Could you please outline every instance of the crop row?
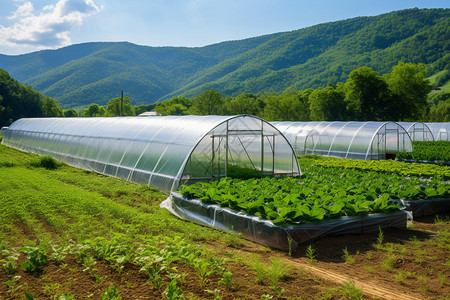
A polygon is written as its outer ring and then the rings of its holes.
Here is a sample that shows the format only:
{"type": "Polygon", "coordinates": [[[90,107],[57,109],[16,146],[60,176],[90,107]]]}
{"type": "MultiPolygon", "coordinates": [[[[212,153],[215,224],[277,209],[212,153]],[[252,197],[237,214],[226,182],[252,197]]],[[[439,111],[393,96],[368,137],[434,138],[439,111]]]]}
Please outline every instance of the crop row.
{"type": "Polygon", "coordinates": [[[437,141],[433,142],[423,141],[413,141],[413,152],[401,152],[397,153],[396,158],[403,159],[422,160],[444,162],[450,162],[450,141],[437,141]]]}
{"type": "Polygon", "coordinates": [[[217,204],[237,210],[242,210],[252,215],[271,220],[277,225],[299,224],[337,218],[344,216],[359,216],[374,213],[386,213],[398,210],[399,206],[390,200],[395,199],[415,200],[420,199],[445,198],[450,197],[450,185],[443,183],[438,179],[423,180],[417,176],[408,178],[395,174],[385,174],[377,172],[361,171],[337,168],[314,166],[306,169],[305,175],[295,178],[268,178],[243,180],[227,178],[223,178],[219,181],[207,183],[199,182],[189,186],[182,186],[180,191],[183,197],[190,199],[199,199],[205,203],[212,204],[217,204]]]}
{"type": "Polygon", "coordinates": [[[372,160],[368,161],[362,160],[345,159],[331,158],[324,158],[315,160],[314,161],[315,166],[330,167],[334,167],[341,168],[364,171],[374,171],[382,173],[392,173],[404,176],[409,176],[432,177],[441,178],[444,180],[450,180],[450,167],[428,164],[419,164],[415,163],[411,164],[406,164],[403,162],[399,162],[387,160],[372,160]]]}

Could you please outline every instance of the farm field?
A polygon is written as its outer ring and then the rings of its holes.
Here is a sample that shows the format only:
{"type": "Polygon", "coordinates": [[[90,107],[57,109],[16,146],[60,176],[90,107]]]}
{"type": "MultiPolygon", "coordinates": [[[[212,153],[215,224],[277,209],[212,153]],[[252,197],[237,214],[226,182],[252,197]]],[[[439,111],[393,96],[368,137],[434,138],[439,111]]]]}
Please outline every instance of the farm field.
{"type": "MultiPolygon", "coordinates": [[[[138,185],[60,164],[48,158],[25,153],[0,145],[0,299],[178,299],[182,296],[187,299],[446,299],[450,294],[450,214],[445,214],[414,220],[408,229],[390,229],[376,233],[356,236],[350,235],[327,237],[303,244],[290,254],[244,240],[240,236],[225,233],[178,219],[158,206],[167,196],[150,187],[138,185]]],[[[332,167],[320,166],[319,159],[303,159],[300,164],[307,179],[315,168],[324,174],[332,167]]],[[[385,180],[400,176],[401,172],[383,172],[385,180]]],[[[436,166],[438,175],[447,172],[446,167],[436,166]]],[[[352,170],[364,179],[365,170],[352,170]]]]}

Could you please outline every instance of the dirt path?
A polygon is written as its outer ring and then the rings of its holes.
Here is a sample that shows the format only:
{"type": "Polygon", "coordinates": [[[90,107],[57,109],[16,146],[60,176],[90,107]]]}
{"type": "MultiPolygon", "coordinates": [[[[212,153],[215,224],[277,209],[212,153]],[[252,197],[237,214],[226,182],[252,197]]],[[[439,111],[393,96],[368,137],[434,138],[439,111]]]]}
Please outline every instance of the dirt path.
{"type": "Polygon", "coordinates": [[[334,282],[338,284],[342,284],[351,279],[354,283],[356,288],[362,288],[363,294],[377,298],[389,300],[419,300],[423,299],[414,296],[396,292],[395,290],[389,290],[385,288],[365,283],[353,278],[351,278],[346,275],[339,274],[332,271],[326,270],[319,267],[308,264],[303,263],[292,260],[286,260],[287,263],[294,265],[297,267],[307,269],[305,270],[310,270],[313,274],[326,280],[334,282]]]}

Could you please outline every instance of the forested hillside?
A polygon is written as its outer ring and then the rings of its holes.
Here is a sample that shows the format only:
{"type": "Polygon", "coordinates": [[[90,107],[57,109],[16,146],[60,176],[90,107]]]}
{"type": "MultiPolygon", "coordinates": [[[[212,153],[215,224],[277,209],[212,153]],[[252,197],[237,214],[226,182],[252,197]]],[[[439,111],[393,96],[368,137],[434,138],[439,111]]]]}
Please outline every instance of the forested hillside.
{"type": "MultiPolygon", "coordinates": [[[[198,48],[140,46],[128,43],[92,43],[75,45],[57,50],[46,50],[18,56],[0,55],[0,66],[21,82],[48,96],[55,98],[65,107],[86,106],[93,102],[104,106],[110,99],[119,96],[122,89],[134,104],[146,104],[178,96],[194,97],[213,88],[224,96],[236,96],[244,93],[281,92],[290,87],[296,90],[324,87],[329,83],[345,82],[351,71],[363,66],[370,67],[381,75],[389,72],[399,61],[426,64],[429,75],[437,74],[445,69],[450,51],[450,9],[411,9],[370,17],[362,17],[319,25],[289,32],[280,33],[237,41],[226,42],[198,48]]],[[[449,80],[441,80],[444,84],[449,80]]]]}

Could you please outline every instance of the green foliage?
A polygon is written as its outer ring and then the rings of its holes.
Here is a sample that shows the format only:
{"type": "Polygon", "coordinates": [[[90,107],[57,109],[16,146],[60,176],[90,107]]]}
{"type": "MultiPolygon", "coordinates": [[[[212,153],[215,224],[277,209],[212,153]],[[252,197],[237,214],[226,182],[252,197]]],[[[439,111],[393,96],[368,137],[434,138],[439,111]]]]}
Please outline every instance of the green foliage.
{"type": "Polygon", "coordinates": [[[448,167],[429,164],[417,164],[419,163],[406,164],[403,162],[398,162],[386,160],[374,160],[368,161],[364,160],[332,158],[333,157],[323,157],[314,160],[314,164],[317,166],[338,168],[342,168],[351,170],[370,171],[384,173],[397,174],[405,176],[418,176],[442,178],[447,181],[450,177],[450,171],[448,167]]]}
{"type": "Polygon", "coordinates": [[[63,113],[64,117],[78,117],[78,113],[73,109],[67,109],[63,111],[63,113]]]}
{"type": "Polygon", "coordinates": [[[20,265],[22,269],[26,271],[27,272],[40,272],[47,264],[47,252],[45,248],[41,247],[24,247],[23,246],[22,251],[27,254],[27,260],[26,260],[20,265]]]}
{"type": "Polygon", "coordinates": [[[27,117],[43,117],[42,104],[43,104],[42,95],[35,91],[29,87],[22,84],[10,77],[8,73],[2,69],[0,69],[0,127],[9,125],[18,118],[27,117]]]}
{"type": "MultiPolygon", "coordinates": [[[[401,152],[397,153],[396,158],[403,159],[422,160],[442,162],[450,162],[450,141],[438,141],[434,142],[430,141],[413,141],[413,152],[401,152]]],[[[450,177],[450,174],[446,175],[450,177]]]]}
{"type": "Polygon", "coordinates": [[[106,108],[105,116],[109,117],[120,116],[134,116],[135,114],[134,108],[132,107],[130,98],[128,96],[123,98],[123,103],[121,97],[114,98],[109,101],[106,108]]]}
{"type": "Polygon", "coordinates": [[[30,165],[34,167],[40,167],[44,168],[48,170],[52,170],[57,169],[60,165],[61,167],[61,163],[54,159],[53,157],[49,156],[41,156],[30,162],[30,165]]]}
{"type": "Polygon", "coordinates": [[[62,117],[64,116],[62,108],[61,108],[55,100],[49,97],[44,97],[42,105],[42,110],[44,118],[45,117],[62,117]]]}
{"type": "Polygon", "coordinates": [[[227,176],[231,178],[245,179],[258,178],[262,177],[261,171],[260,170],[256,170],[252,168],[242,167],[238,165],[235,165],[229,164],[227,168],[227,176]]]}
{"type": "Polygon", "coordinates": [[[103,106],[99,106],[98,104],[94,103],[90,105],[89,106],[89,107],[83,110],[82,117],[103,117],[105,114],[105,110],[103,106]]]}
{"type": "Polygon", "coordinates": [[[442,172],[439,177],[437,170],[432,174],[436,177],[426,181],[420,180],[427,172],[418,168],[417,177],[408,172],[408,165],[398,162],[389,162],[395,165],[400,164],[402,168],[394,167],[393,171],[389,171],[386,166],[374,164],[366,165],[365,161],[361,161],[361,168],[368,167],[363,171],[354,170],[354,164],[360,162],[351,160],[335,160],[343,164],[344,168],[327,166],[327,162],[334,162],[334,160],[320,160],[315,162],[314,168],[302,168],[307,173],[298,178],[266,178],[245,180],[226,178],[208,183],[198,182],[189,186],[182,185],[181,194],[186,198],[196,198],[208,204],[216,204],[236,210],[242,210],[248,213],[272,221],[275,225],[300,224],[338,218],[342,216],[360,216],[375,213],[388,213],[398,210],[398,206],[390,199],[402,199],[411,200],[437,198],[448,198],[450,194],[450,186],[441,181],[447,178],[448,171],[446,167],[434,166],[442,172]],[[374,171],[367,170],[370,166],[374,171]],[[345,167],[346,162],[350,164],[345,167]]]}

